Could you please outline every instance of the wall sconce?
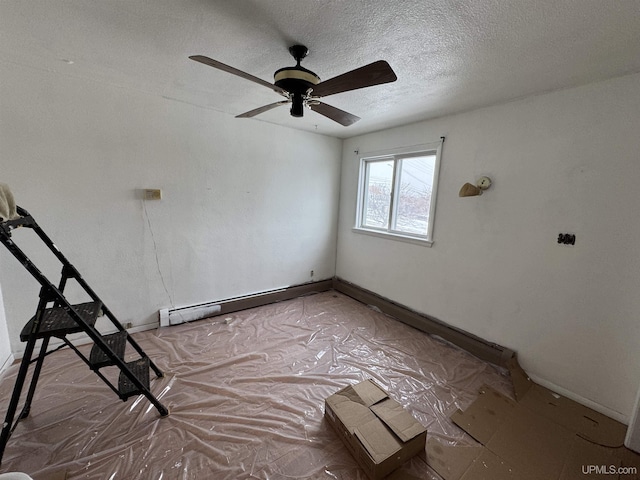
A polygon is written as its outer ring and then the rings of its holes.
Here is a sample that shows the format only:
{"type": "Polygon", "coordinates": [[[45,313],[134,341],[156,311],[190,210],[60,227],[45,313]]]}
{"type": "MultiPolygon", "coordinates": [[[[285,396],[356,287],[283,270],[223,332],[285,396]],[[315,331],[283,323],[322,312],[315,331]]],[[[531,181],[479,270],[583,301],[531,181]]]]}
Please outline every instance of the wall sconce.
{"type": "Polygon", "coordinates": [[[459,197],[464,197],[477,196],[482,194],[484,190],[488,189],[491,185],[491,178],[484,176],[479,178],[475,186],[469,183],[465,183],[460,190],[459,197]]]}

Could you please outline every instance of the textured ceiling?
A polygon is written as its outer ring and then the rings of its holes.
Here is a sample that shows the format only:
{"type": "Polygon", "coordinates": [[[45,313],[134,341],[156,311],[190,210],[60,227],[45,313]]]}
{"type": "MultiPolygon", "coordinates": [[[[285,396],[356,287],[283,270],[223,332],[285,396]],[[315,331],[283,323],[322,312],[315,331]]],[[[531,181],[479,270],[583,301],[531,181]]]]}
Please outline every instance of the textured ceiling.
{"type": "Polygon", "coordinates": [[[239,123],[264,121],[343,138],[403,124],[640,71],[640,0],[189,0],[1,0],[0,9],[0,71],[15,64],[148,93],[230,114],[230,120],[239,123]],[[202,54],[271,82],[276,69],[295,64],[287,49],[293,43],[305,44],[311,51],[302,64],[324,80],[380,59],[387,59],[399,78],[397,82],[325,97],[325,102],[363,118],[355,124],[345,128],[309,110],[302,119],[290,117],[286,105],[251,119],[233,119],[235,115],[282,99],[265,87],[187,59],[189,55],[202,54]]]}

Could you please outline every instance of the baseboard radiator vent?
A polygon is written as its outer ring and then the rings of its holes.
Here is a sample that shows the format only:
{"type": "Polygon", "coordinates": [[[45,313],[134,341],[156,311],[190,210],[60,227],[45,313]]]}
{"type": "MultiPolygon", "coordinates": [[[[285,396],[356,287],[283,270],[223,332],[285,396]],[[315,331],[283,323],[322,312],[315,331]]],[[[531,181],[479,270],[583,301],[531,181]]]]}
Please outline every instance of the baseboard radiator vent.
{"type": "Polygon", "coordinates": [[[174,308],[160,309],[159,314],[161,327],[171,326],[194,321],[269,304],[310,294],[326,291],[332,289],[332,279],[325,280],[256,293],[224,300],[174,308]]]}

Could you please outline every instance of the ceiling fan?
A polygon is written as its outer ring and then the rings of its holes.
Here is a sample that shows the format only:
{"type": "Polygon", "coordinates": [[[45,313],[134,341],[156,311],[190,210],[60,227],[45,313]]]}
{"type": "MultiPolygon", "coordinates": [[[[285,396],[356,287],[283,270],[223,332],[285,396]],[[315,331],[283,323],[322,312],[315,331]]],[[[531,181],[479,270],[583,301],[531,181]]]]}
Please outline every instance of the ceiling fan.
{"type": "Polygon", "coordinates": [[[305,106],[318,113],[344,126],[349,126],[361,118],[320,101],[321,97],[372,86],[396,81],[397,77],[392,69],[386,61],[380,60],[321,82],[319,76],[300,65],[302,59],[306,57],[309,51],[304,45],[295,45],[288,48],[291,54],[297,62],[297,66],[281,68],[274,73],[274,85],[252,75],[202,55],[196,55],[188,57],[193,60],[241,77],[267,87],[282,95],[286,99],[257,108],[239,115],[235,118],[249,118],[265,112],[279,106],[291,103],[290,114],[295,117],[302,117],[305,106]]]}

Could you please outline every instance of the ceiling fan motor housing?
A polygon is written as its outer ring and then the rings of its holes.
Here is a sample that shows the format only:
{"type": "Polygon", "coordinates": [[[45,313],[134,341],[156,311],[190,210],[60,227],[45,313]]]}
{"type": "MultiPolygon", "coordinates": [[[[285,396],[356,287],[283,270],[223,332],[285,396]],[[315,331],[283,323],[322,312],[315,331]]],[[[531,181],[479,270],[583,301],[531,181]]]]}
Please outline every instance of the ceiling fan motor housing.
{"type": "Polygon", "coordinates": [[[299,65],[297,66],[281,68],[274,73],[275,86],[276,85],[292,93],[306,93],[308,89],[316,85],[320,82],[320,78],[313,72],[299,65]]]}
{"type": "Polygon", "coordinates": [[[277,70],[274,75],[274,84],[292,94],[292,100],[291,115],[295,117],[303,117],[303,97],[309,89],[316,85],[320,82],[320,78],[313,72],[299,65],[291,67],[287,67],[277,70]]]}

